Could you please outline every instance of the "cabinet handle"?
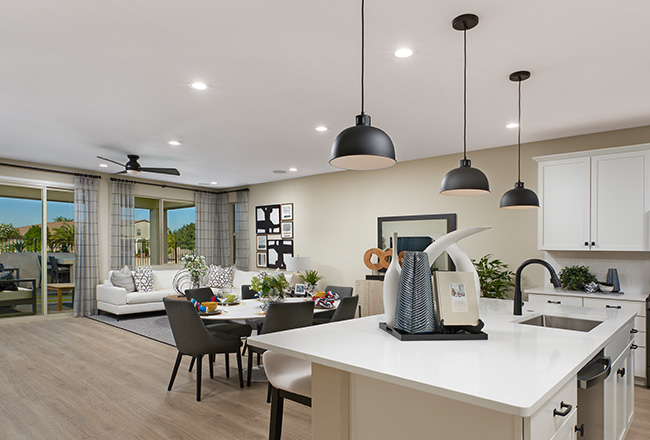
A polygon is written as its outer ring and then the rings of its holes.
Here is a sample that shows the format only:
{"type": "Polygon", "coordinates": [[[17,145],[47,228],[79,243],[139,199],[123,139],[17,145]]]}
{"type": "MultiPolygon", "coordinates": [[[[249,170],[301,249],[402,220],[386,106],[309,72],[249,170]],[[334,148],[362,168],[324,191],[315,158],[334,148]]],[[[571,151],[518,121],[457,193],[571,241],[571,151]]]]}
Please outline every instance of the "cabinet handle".
{"type": "Polygon", "coordinates": [[[570,404],[566,404],[566,403],[562,401],[560,405],[564,410],[562,411],[558,411],[558,410],[554,408],[553,412],[553,416],[559,416],[564,417],[568,415],[571,411],[572,409],[572,405],[570,404]]]}
{"type": "Polygon", "coordinates": [[[576,425],[574,429],[575,432],[580,432],[580,436],[583,437],[584,435],[584,424],[581,424],[579,428],[577,425],[576,425]]]}
{"type": "Polygon", "coordinates": [[[633,350],[636,350],[639,346],[636,344],[631,344],[630,348],[633,350]]]}
{"type": "Polygon", "coordinates": [[[550,304],[561,304],[561,301],[556,301],[548,300],[547,302],[550,304]]]}
{"type": "Polygon", "coordinates": [[[634,329],[631,329],[630,333],[633,334],[639,333],[638,332],[638,330],[633,328],[634,329]]]}
{"type": "Polygon", "coordinates": [[[621,368],[617,370],[617,374],[622,378],[624,377],[626,372],[625,368],[621,368]]]}
{"type": "Polygon", "coordinates": [[[619,305],[614,306],[616,305],[611,305],[607,304],[606,307],[607,308],[616,309],[620,309],[623,307],[619,305]]]}
{"type": "Polygon", "coordinates": [[[596,243],[592,241],[591,244],[591,246],[595,246],[596,244],[596,243]]]}
{"type": "Polygon", "coordinates": [[[587,242],[584,243],[585,246],[589,246],[589,243],[587,242]]]}

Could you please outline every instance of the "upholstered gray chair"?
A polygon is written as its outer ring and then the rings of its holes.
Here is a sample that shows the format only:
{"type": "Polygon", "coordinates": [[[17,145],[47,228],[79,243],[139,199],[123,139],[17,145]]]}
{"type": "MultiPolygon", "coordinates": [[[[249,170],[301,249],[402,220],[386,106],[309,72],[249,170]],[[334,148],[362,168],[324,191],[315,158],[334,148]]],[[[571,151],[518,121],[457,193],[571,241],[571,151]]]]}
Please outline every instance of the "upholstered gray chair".
{"type": "MultiPolygon", "coordinates": [[[[282,331],[297,328],[311,326],[313,321],[313,311],[314,305],[312,301],[303,301],[301,302],[273,303],[269,304],[266,315],[260,334],[264,334],[282,331]]],[[[248,345],[248,360],[247,385],[251,387],[251,380],[253,356],[254,353],[262,353],[266,350],[248,345]]]]}
{"type": "MultiPolygon", "coordinates": [[[[248,338],[252,332],[251,326],[247,324],[236,323],[231,321],[225,321],[209,324],[204,322],[207,329],[211,332],[219,332],[237,336],[240,338],[248,338]]],[[[208,287],[202,287],[204,288],[188,289],[185,290],[185,295],[188,300],[194,299],[199,302],[210,301],[214,295],[212,289],[208,287]]],[[[225,353],[225,357],[226,377],[229,378],[230,374],[229,353],[225,353]]],[[[194,365],[194,357],[190,363],[189,370],[191,372],[194,365]]]]}
{"type": "Polygon", "coordinates": [[[164,304],[178,352],[171,378],[167,389],[171,391],[183,355],[187,355],[196,360],[197,367],[196,376],[196,399],[200,402],[201,392],[202,358],[205,354],[209,355],[209,366],[210,378],[213,378],[213,359],[216,354],[236,353],[237,357],[240,388],[243,387],[242,363],[240,349],[242,343],[239,337],[223,333],[209,332],[201,320],[195,308],[190,302],[186,301],[163,298],[164,304]]]}
{"type": "Polygon", "coordinates": [[[359,295],[353,295],[355,296],[345,297],[341,299],[337,307],[334,311],[333,315],[330,319],[319,317],[323,313],[315,315],[313,324],[316,325],[322,324],[330,322],[342,321],[344,320],[353,319],[356,313],[356,309],[359,301],[359,295]]]}
{"type": "MultiPolygon", "coordinates": [[[[328,285],[325,287],[325,291],[328,292],[330,291],[337,294],[341,298],[349,297],[353,295],[353,287],[345,286],[328,285]]],[[[326,319],[331,320],[334,314],[334,311],[327,311],[325,312],[319,313],[319,319],[326,319]]]]}
{"type": "Polygon", "coordinates": [[[264,366],[271,390],[271,409],[269,435],[269,440],[277,440],[281,439],[284,399],[288,399],[302,404],[311,407],[311,362],[271,351],[266,351],[263,355],[264,366]]]}

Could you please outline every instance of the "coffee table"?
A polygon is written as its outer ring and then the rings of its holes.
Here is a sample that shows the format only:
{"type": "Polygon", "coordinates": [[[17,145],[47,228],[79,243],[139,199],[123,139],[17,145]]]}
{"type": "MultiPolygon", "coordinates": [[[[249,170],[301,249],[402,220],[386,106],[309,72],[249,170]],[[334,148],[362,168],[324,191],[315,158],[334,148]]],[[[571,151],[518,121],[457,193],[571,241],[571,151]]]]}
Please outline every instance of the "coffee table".
{"type": "Polygon", "coordinates": [[[48,283],[47,285],[48,289],[52,289],[57,291],[58,299],[58,311],[62,311],[62,295],[64,291],[72,291],[74,295],[75,283],[48,283]]]}

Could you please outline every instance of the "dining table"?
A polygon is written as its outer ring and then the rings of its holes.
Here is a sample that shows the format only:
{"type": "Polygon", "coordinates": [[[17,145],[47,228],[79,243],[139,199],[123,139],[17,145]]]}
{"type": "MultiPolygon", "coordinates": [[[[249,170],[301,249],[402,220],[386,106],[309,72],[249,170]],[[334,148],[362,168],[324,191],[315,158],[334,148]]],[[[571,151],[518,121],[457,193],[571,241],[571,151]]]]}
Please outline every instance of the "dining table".
{"type": "MultiPolygon", "coordinates": [[[[262,319],[267,315],[262,309],[263,303],[257,299],[245,299],[233,304],[219,304],[217,308],[218,313],[201,313],[200,318],[206,321],[242,320],[244,321],[262,319]]],[[[285,298],[285,302],[295,302],[312,301],[312,298],[291,298],[285,298]]],[[[314,308],[315,314],[324,312],[330,310],[335,310],[338,303],[337,300],[332,308],[314,308]]]]}

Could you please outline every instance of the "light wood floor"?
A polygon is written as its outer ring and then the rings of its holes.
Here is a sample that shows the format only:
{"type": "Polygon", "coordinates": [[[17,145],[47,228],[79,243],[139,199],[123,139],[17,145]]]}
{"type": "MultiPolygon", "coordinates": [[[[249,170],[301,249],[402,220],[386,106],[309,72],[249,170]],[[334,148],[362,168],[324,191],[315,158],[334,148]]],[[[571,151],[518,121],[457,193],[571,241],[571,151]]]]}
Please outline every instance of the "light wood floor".
{"type": "MultiPolygon", "coordinates": [[[[266,439],[270,406],[266,402],[266,384],[256,383],[249,389],[240,390],[234,369],[230,380],[226,380],[222,356],[218,359],[214,380],[210,380],[205,366],[201,403],[195,400],[195,376],[187,371],[189,359],[184,360],[172,391],[167,393],[166,388],[176,354],[176,348],[88,319],[63,318],[0,323],[0,438],[4,440],[77,439],[266,439]]],[[[309,439],[311,435],[311,409],[292,402],[286,402],[283,439],[309,439]]],[[[635,387],[635,419],[626,440],[650,440],[650,388],[635,387]]]]}

